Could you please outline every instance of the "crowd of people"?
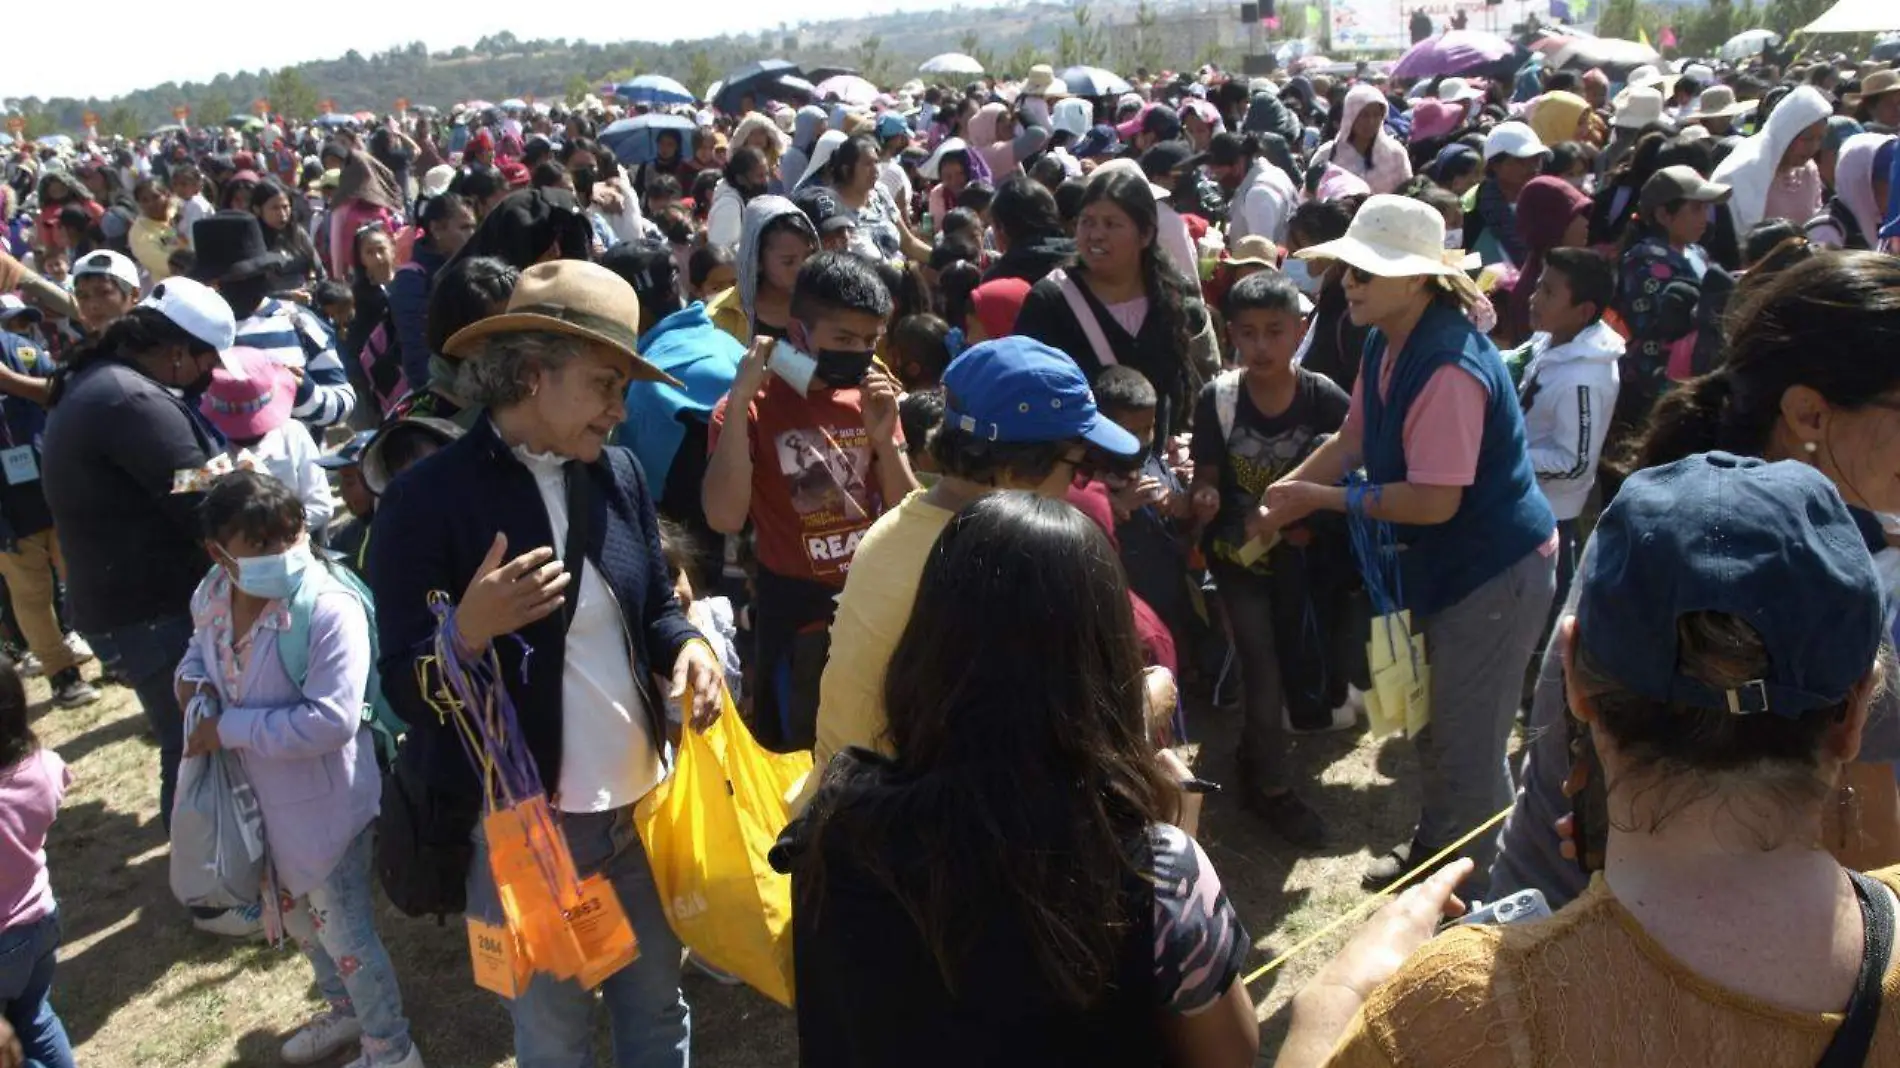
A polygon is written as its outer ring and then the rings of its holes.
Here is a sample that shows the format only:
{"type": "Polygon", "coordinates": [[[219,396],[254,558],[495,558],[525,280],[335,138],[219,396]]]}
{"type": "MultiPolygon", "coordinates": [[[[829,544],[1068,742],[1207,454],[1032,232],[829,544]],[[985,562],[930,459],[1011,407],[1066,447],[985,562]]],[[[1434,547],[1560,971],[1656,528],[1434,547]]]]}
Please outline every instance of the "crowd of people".
{"type": "Polygon", "coordinates": [[[538,971],[506,1003],[522,1068],[591,1064],[601,1001],[620,1068],[686,1065],[695,1030],[680,971],[696,961],[671,927],[634,808],[673,772],[680,739],[733,708],[765,749],[814,757],[772,860],[790,878],[799,1060],[806,1065],[1255,1064],[1262,1036],[1243,970],[1255,948],[1196,835],[1215,781],[1294,856],[1340,841],[1339,813],[1322,813],[1301,738],[1382,723],[1380,673],[1410,661],[1402,721],[1419,774],[1416,828],[1366,867],[1368,892],[1415,880],[1295,997],[1278,1065],[1900,1064],[1888,988],[1900,860],[1900,703],[1890,675],[1900,539],[1900,71],[1838,54],[1749,60],[1563,71],[1533,59],[1515,79],[1140,71],[1125,96],[1074,97],[1047,66],[961,85],[912,83],[855,104],[764,81],[730,104],[475,106],[360,123],[276,116],[260,131],[188,130],[13,154],[0,195],[0,576],[7,589],[0,713],[0,1065],[74,1066],[55,1006],[59,870],[45,858],[72,771],[32,733],[24,678],[43,675],[60,709],[98,700],[87,663],[133,693],[157,740],[160,817],[185,835],[205,756],[227,753],[257,811],[265,855],[256,885],[180,899],[209,936],[295,940],[327,1007],[287,1030],[283,1061],[422,1068],[402,985],[468,981],[390,958],[377,904],[501,925],[516,910],[480,825],[502,755],[479,752],[431,682],[463,661],[487,664],[578,873],[611,887],[641,951],[593,988],[538,971]],[[1444,917],[1531,891],[1556,915],[1435,930],[1444,917]],[[1233,753],[1186,746],[1187,716],[1238,719],[1233,753]],[[1399,616],[1412,648],[1376,655],[1399,616]]]}

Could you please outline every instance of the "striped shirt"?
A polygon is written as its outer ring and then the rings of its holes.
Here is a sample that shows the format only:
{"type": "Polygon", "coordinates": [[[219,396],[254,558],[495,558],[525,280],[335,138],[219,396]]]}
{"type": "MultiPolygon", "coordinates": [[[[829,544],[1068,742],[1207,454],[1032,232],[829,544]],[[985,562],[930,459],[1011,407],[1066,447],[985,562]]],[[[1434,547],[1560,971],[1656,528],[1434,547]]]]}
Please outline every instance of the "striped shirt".
{"type": "Polygon", "coordinates": [[[350,416],[357,400],[336,348],[334,333],[312,311],[290,302],[267,297],[254,314],[237,326],[236,344],[261,350],[282,366],[304,368],[304,375],[296,394],[292,415],[314,431],[341,423],[350,416]]]}

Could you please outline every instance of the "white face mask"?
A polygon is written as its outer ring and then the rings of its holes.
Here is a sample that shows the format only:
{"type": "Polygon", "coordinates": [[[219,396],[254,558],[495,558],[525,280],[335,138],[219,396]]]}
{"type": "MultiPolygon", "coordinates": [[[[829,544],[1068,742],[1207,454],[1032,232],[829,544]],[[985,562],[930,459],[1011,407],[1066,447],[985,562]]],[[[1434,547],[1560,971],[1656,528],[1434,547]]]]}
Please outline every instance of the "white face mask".
{"type": "Polygon", "coordinates": [[[1462,228],[1447,229],[1444,240],[1444,248],[1451,250],[1462,250],[1463,232],[1462,228]]]}
{"type": "Polygon", "coordinates": [[[1308,261],[1289,257],[1282,266],[1282,270],[1301,292],[1311,297],[1320,292],[1323,272],[1315,272],[1308,261]]]}

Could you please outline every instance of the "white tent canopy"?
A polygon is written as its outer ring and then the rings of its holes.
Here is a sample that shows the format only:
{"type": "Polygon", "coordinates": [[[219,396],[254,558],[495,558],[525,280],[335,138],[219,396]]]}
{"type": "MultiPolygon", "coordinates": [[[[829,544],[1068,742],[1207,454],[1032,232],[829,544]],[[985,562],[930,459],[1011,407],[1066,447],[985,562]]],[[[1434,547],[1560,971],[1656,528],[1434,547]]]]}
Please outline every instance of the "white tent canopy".
{"type": "Polygon", "coordinates": [[[1840,0],[1813,22],[1803,27],[1800,32],[1813,34],[1830,33],[1862,33],[1900,30],[1900,4],[1892,0],[1840,0]]]}

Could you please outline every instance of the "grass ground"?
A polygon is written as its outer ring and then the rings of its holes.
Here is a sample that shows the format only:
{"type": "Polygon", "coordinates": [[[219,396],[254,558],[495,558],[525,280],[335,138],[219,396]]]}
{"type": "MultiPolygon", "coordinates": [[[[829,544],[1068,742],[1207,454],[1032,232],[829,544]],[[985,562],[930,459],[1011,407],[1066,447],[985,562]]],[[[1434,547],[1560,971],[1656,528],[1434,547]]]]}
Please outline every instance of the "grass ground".
{"type": "MultiPolygon", "coordinates": [[[[35,731],[71,764],[77,777],[49,843],[50,869],[65,932],[54,999],[86,1068],[192,1068],[276,1065],[279,1042],[296,1023],[319,1008],[307,967],[295,951],[240,944],[195,932],[169,892],[164,838],[157,812],[156,753],[131,692],[111,686],[104,700],[84,709],[58,710],[47,703],[44,683],[34,682],[35,731]]],[[[1358,878],[1371,859],[1409,833],[1416,798],[1411,759],[1403,742],[1379,745],[1350,733],[1299,741],[1293,760],[1313,785],[1306,793],[1333,827],[1334,845],[1319,855],[1298,856],[1225,797],[1213,796],[1203,821],[1202,841],[1255,941],[1252,969],[1364,900],[1358,878]]],[[[395,960],[412,1025],[430,1064],[442,1068],[496,1068],[513,1065],[507,1013],[497,999],[472,985],[462,926],[409,919],[387,908],[378,923],[395,960]]],[[[792,1014],[744,988],[726,988],[689,974],[686,990],[694,1015],[694,1064],[700,1068],[779,1068],[797,1063],[792,1014]]],[[[1308,950],[1252,988],[1264,1026],[1263,1063],[1269,1063],[1285,1026],[1284,1004],[1346,938],[1345,930],[1308,950]]],[[[1200,767],[1211,779],[1230,779],[1234,715],[1205,711],[1188,723],[1210,754],[1200,767]]]]}

